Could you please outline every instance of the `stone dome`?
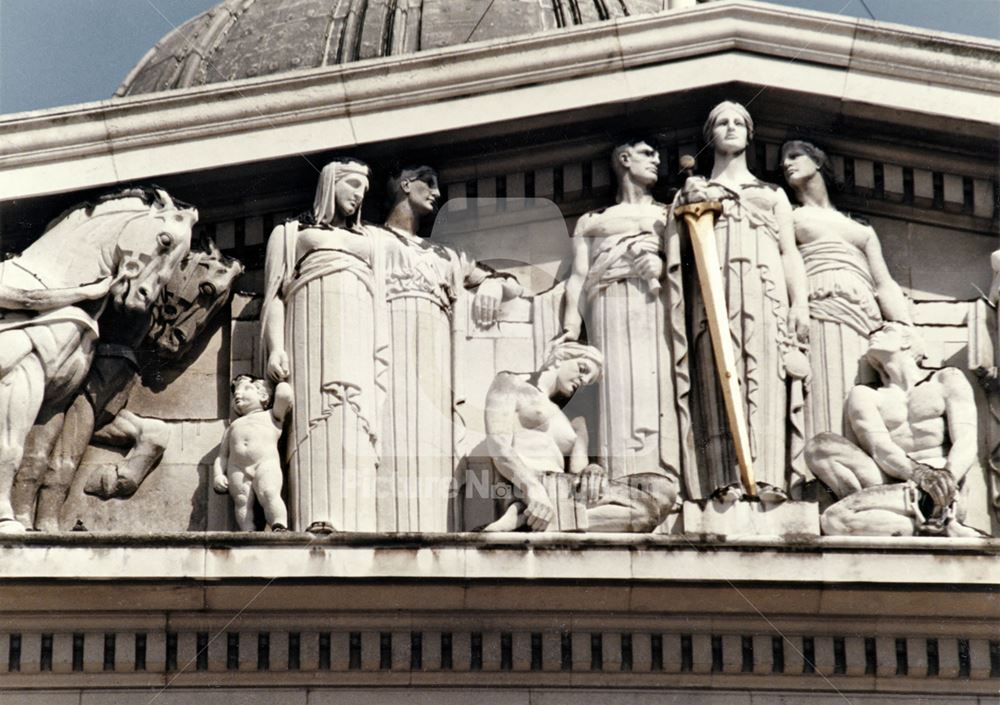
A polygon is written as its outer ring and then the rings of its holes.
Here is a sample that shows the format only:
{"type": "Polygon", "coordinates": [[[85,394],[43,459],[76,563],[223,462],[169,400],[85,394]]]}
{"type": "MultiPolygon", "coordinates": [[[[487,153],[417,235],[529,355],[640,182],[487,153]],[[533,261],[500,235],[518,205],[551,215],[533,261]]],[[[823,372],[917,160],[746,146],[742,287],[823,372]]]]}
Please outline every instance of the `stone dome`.
{"type": "Polygon", "coordinates": [[[672,5],[676,0],[465,0],[225,0],[212,9],[192,19],[162,38],[127,76],[115,95],[124,96],[209,84],[413,52],[476,41],[523,35],[626,16],[656,12],[672,5]]]}

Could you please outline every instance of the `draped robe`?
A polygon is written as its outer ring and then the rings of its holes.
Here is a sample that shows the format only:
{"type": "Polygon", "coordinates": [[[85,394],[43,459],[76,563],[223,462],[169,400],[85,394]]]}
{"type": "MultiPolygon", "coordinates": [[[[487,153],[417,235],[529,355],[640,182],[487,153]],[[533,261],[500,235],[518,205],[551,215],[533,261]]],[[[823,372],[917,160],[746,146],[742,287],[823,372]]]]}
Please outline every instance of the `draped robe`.
{"type": "Polygon", "coordinates": [[[402,231],[387,228],[378,230],[378,246],[385,250],[385,292],[387,305],[391,368],[383,424],[384,437],[382,462],[379,469],[378,524],[379,531],[444,532],[448,530],[449,495],[454,471],[453,388],[453,304],[460,289],[477,286],[491,274],[455,251],[402,231]]]}
{"type": "Polygon", "coordinates": [[[679,248],[676,236],[664,240],[667,207],[657,203],[663,214],[654,227],[648,231],[638,215],[621,217],[618,213],[596,212],[579,237],[590,237],[590,265],[583,285],[587,312],[586,321],[589,342],[602,351],[605,363],[598,385],[598,455],[611,480],[620,480],[631,474],[649,472],[670,476],[680,484],[681,474],[694,470],[687,400],[689,386],[679,248]],[[656,287],[638,273],[635,262],[645,253],[665,258],[663,281],[656,287]]]}
{"type": "MultiPolygon", "coordinates": [[[[756,479],[786,489],[791,446],[802,441],[801,382],[788,380],[782,354],[794,344],[793,335],[787,324],[789,301],[781,257],[778,224],[774,213],[777,202],[775,187],[760,181],[742,186],[738,199],[723,199],[723,213],[716,218],[715,236],[724,288],[731,340],[734,348],[756,479]]],[[[692,374],[697,404],[693,416],[700,471],[698,481],[687,486],[691,500],[706,497],[717,488],[740,482],[738,465],[728,423],[701,290],[695,286],[691,294],[693,350],[692,374]]]]}
{"type": "Polygon", "coordinates": [[[298,223],[290,220],[271,236],[283,238],[283,269],[280,278],[269,272],[263,315],[265,321],[270,298],[280,296],[285,304],[285,349],[289,357],[290,378],[295,398],[287,449],[289,468],[289,497],[293,528],[301,531],[321,521],[340,531],[376,531],[376,475],[380,452],[381,412],[385,397],[388,369],[382,255],[369,229],[322,228],[323,247],[315,247],[296,260],[298,223]]]}
{"type": "Polygon", "coordinates": [[[853,386],[877,380],[874,372],[863,360],[871,333],[882,325],[883,320],[875,294],[875,286],[865,254],[855,246],[843,240],[830,238],[799,245],[799,250],[804,260],[809,289],[810,329],[810,364],[812,376],[806,397],[805,417],[806,439],[824,431],[844,435],[849,426],[844,423],[844,408],[847,396],[853,386]]]}

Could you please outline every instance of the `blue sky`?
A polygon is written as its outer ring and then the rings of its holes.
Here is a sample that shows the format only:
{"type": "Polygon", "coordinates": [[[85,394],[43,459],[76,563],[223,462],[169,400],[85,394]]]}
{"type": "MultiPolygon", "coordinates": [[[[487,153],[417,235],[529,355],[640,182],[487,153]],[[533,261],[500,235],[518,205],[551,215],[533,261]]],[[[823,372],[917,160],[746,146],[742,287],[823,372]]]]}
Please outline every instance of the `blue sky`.
{"type": "MultiPolygon", "coordinates": [[[[123,78],[153,44],[174,27],[216,4],[220,0],[0,0],[0,113],[11,113],[109,98],[123,78]]],[[[868,9],[879,20],[1000,39],[1000,0],[776,0],[780,4],[858,17],[869,17],[868,9]]]]}

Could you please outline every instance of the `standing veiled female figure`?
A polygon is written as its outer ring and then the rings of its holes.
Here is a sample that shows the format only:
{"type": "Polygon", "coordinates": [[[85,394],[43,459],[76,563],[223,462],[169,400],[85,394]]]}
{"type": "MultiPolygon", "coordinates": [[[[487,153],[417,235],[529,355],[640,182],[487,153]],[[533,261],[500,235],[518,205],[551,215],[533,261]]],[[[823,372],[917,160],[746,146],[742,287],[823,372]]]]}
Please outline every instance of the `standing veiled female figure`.
{"type": "MultiPolygon", "coordinates": [[[[706,188],[723,203],[723,211],[715,221],[715,238],[720,261],[731,340],[736,353],[737,373],[741,385],[743,410],[749,426],[751,455],[757,480],[780,490],[787,489],[789,464],[801,439],[801,376],[805,373],[801,351],[808,334],[807,290],[803,262],[795,244],[791,205],[781,188],[755,178],[746,164],[746,152],[753,135],[753,121],[743,105],[727,101],[713,108],[704,127],[705,140],[714,148],[714,165],[706,188]]],[[[737,462],[713,353],[705,307],[700,288],[692,286],[693,383],[695,400],[693,418],[700,473],[696,483],[687,483],[692,500],[739,482],[737,462]]]]}
{"type": "Polygon", "coordinates": [[[369,187],[370,171],[366,164],[349,158],[329,163],[322,171],[311,213],[276,227],[268,241],[265,268],[266,288],[262,320],[263,347],[268,375],[275,382],[288,379],[293,386],[295,403],[287,450],[289,465],[289,501],[293,528],[318,532],[376,530],[376,469],[378,464],[381,409],[384,401],[388,368],[383,264],[381,250],[360,220],[362,201],[369,187]]]}

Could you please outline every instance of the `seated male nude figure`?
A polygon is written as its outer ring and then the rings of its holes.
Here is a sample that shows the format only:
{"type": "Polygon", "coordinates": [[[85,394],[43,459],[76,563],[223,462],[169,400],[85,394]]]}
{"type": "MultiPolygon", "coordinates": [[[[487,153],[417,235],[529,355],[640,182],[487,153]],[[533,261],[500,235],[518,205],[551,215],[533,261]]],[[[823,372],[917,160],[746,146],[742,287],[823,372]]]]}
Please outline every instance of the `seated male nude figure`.
{"type": "Polygon", "coordinates": [[[904,536],[911,535],[982,536],[980,532],[959,522],[963,514],[956,497],[968,471],[977,465],[977,418],[973,391],[964,374],[956,368],[945,368],[928,375],[918,367],[909,326],[890,322],[871,336],[866,358],[882,379],[882,387],[855,386],[848,396],[846,408],[848,423],[857,438],[857,444],[833,433],[818,434],[805,446],[806,461],[815,476],[830,488],[839,500],[820,517],[824,535],[904,536]]]}
{"type": "Polygon", "coordinates": [[[566,401],[579,387],[594,383],[600,375],[603,357],[595,347],[572,342],[557,344],[542,369],[532,373],[500,372],[487,393],[485,417],[488,449],[499,472],[519,490],[521,499],[512,503],[502,517],[486,527],[485,531],[511,531],[526,527],[534,531],[545,531],[556,516],[553,504],[541,481],[542,474],[548,472],[568,472],[577,475],[576,495],[587,507],[588,530],[594,532],[648,532],[655,528],[672,508],[676,497],[676,485],[668,477],[654,473],[636,473],[618,481],[608,481],[604,469],[588,462],[586,429],[582,417],[571,422],[555,401],[566,401]]]}

